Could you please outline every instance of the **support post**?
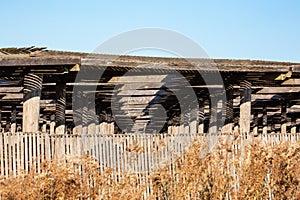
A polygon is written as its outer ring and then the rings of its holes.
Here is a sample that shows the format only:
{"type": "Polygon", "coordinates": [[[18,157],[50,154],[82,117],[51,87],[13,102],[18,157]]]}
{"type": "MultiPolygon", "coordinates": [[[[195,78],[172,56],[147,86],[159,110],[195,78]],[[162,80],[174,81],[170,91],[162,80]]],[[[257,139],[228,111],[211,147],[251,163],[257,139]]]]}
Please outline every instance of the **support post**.
{"type": "Polygon", "coordinates": [[[11,121],[11,133],[15,133],[16,131],[16,105],[14,105],[12,106],[11,121]]]}
{"type": "MultiPolygon", "coordinates": [[[[88,111],[87,120],[88,121],[87,130],[88,134],[95,134],[96,132],[96,120],[98,119],[95,119],[96,114],[95,109],[95,102],[93,102],[94,100],[94,96],[92,95],[96,95],[94,93],[90,93],[87,95],[88,103],[87,101],[88,109],[87,107],[88,111]]],[[[98,125],[98,122],[97,123],[98,125]]]]}
{"type": "Polygon", "coordinates": [[[64,134],[65,132],[65,116],[66,98],[66,84],[65,82],[61,82],[56,84],[56,116],[55,114],[56,120],[56,126],[55,133],[58,134],[64,134]]]}
{"type": "Polygon", "coordinates": [[[190,107],[191,109],[189,116],[189,133],[192,134],[196,134],[198,129],[198,122],[199,116],[198,118],[199,114],[198,111],[199,109],[197,105],[197,108],[198,109],[193,109],[194,106],[192,105],[196,105],[198,104],[198,101],[194,102],[192,102],[190,107]]]}
{"type": "Polygon", "coordinates": [[[265,134],[267,134],[268,125],[267,127],[268,124],[267,121],[268,123],[267,112],[267,108],[265,105],[263,108],[263,129],[262,133],[265,134]]]}
{"type": "Polygon", "coordinates": [[[41,128],[42,133],[46,133],[47,131],[47,126],[46,121],[43,121],[42,130],[41,128]]]}
{"type": "Polygon", "coordinates": [[[82,134],[87,134],[88,132],[88,115],[89,117],[88,103],[87,94],[85,93],[83,93],[83,102],[85,102],[82,106],[82,134]]]}
{"type": "MultiPolygon", "coordinates": [[[[82,109],[83,111],[82,107],[80,107],[76,109],[73,108],[73,113],[74,125],[75,125],[72,131],[74,133],[72,134],[78,135],[82,134],[82,109]]],[[[76,99],[80,102],[84,101],[82,99],[82,94],[84,94],[80,91],[73,95],[76,95],[76,99]]]]}
{"type": "Polygon", "coordinates": [[[0,135],[2,132],[2,108],[0,106],[0,135]]]}
{"type": "Polygon", "coordinates": [[[42,133],[46,133],[47,131],[47,119],[45,113],[43,116],[43,121],[42,128],[41,129],[42,133]]]}
{"type": "Polygon", "coordinates": [[[251,114],[251,83],[247,81],[242,81],[241,84],[241,91],[240,110],[240,123],[239,121],[240,127],[240,132],[241,134],[245,134],[250,132],[251,114]]]}
{"type": "Polygon", "coordinates": [[[37,75],[32,73],[28,73],[28,74],[24,76],[24,92],[23,113],[23,132],[37,132],[39,129],[39,122],[40,106],[40,102],[42,86],[43,77],[41,75],[37,75]]]}
{"type": "Polygon", "coordinates": [[[224,126],[222,128],[222,132],[225,133],[232,133],[233,129],[233,124],[234,126],[233,119],[233,85],[229,84],[230,85],[227,85],[225,89],[226,89],[226,107],[225,122],[224,126]]]}
{"type": "Polygon", "coordinates": [[[281,106],[281,133],[285,134],[286,132],[287,134],[287,115],[286,117],[287,113],[287,106],[286,101],[282,101],[281,106]]]}
{"type": "Polygon", "coordinates": [[[218,108],[217,110],[218,102],[216,95],[214,94],[215,95],[211,95],[210,104],[210,116],[209,129],[209,133],[212,134],[217,134],[218,130],[217,132],[217,116],[218,112],[217,114],[218,108]]]}
{"type": "Polygon", "coordinates": [[[254,136],[258,136],[258,113],[256,110],[254,113],[253,119],[253,123],[254,127],[253,128],[253,134],[254,136]]]}
{"type": "Polygon", "coordinates": [[[55,116],[53,113],[50,117],[50,131],[49,129],[50,134],[55,134],[55,116]]]}
{"type": "Polygon", "coordinates": [[[296,133],[297,132],[296,119],[295,115],[296,114],[292,113],[291,120],[291,133],[296,133]]]}
{"type": "Polygon", "coordinates": [[[198,133],[204,133],[204,120],[205,116],[204,109],[204,99],[202,96],[199,100],[199,122],[198,129],[198,133]]]}

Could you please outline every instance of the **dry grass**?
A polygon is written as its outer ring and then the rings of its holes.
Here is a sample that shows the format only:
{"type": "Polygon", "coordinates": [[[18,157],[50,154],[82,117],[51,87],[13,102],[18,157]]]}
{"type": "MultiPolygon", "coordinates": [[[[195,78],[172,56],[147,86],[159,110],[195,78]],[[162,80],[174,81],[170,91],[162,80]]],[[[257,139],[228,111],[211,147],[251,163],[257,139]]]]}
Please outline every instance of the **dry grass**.
{"type": "Polygon", "coordinates": [[[185,155],[184,161],[178,161],[172,165],[150,174],[148,179],[140,179],[137,174],[124,173],[120,176],[115,176],[112,170],[108,169],[103,172],[99,172],[99,167],[97,162],[88,156],[78,159],[71,159],[66,163],[59,160],[45,163],[43,167],[43,173],[39,174],[32,172],[21,177],[1,180],[0,185],[0,190],[1,196],[5,199],[141,199],[148,187],[149,195],[147,199],[181,199],[226,199],[230,197],[233,199],[267,199],[271,197],[274,199],[300,199],[300,169],[299,165],[300,157],[300,143],[284,143],[273,146],[262,144],[255,141],[238,150],[233,146],[241,143],[241,141],[231,141],[221,142],[211,153],[201,156],[201,154],[206,148],[206,144],[194,143],[190,149],[185,155]],[[174,170],[169,170],[171,166],[174,170]]]}

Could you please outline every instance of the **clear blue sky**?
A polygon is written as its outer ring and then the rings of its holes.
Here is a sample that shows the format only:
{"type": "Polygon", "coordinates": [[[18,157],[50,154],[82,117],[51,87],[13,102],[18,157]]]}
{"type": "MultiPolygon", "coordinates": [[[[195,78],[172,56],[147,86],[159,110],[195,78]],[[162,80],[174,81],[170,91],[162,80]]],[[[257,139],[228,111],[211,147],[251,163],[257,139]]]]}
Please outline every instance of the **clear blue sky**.
{"type": "Polygon", "coordinates": [[[12,0],[0,2],[1,31],[0,36],[0,47],[18,46],[19,47],[32,45],[39,46],[46,46],[51,49],[91,52],[101,43],[113,36],[125,31],[146,27],[154,27],[165,28],[177,31],[189,37],[201,45],[206,51],[210,57],[219,58],[238,58],[290,61],[300,61],[300,1],[287,0],[283,1],[259,0],[246,1],[240,0],[217,1],[213,0],[197,1],[180,1],[176,0],[170,1],[155,0],[147,1],[136,0],[118,1],[114,0],[110,1],[60,1],[56,0],[42,1],[21,1],[12,0]]]}

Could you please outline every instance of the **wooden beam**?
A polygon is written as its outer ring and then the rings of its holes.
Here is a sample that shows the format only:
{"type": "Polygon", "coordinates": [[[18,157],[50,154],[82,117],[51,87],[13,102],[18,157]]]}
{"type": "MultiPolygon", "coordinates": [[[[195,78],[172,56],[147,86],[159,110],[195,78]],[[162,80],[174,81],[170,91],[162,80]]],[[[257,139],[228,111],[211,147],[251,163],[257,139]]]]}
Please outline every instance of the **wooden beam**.
{"type": "Polygon", "coordinates": [[[290,71],[299,71],[299,63],[270,62],[266,61],[236,60],[232,60],[218,59],[214,60],[210,59],[195,59],[161,58],[133,57],[129,56],[123,57],[101,57],[96,55],[92,58],[83,58],[82,61],[83,65],[101,67],[105,66],[114,68],[117,66],[123,68],[131,68],[138,70],[143,70],[147,69],[156,70],[166,71],[171,70],[193,70],[209,72],[233,72],[253,72],[255,73],[260,72],[282,72],[286,73],[290,71]],[[142,66],[143,67],[135,68],[138,66],[142,66]]]}
{"type": "Polygon", "coordinates": [[[48,65],[56,66],[69,65],[73,66],[81,62],[81,59],[79,58],[74,58],[70,57],[64,58],[50,57],[41,58],[37,57],[19,58],[13,58],[8,57],[0,59],[0,67],[3,66],[50,66],[48,65]]]}

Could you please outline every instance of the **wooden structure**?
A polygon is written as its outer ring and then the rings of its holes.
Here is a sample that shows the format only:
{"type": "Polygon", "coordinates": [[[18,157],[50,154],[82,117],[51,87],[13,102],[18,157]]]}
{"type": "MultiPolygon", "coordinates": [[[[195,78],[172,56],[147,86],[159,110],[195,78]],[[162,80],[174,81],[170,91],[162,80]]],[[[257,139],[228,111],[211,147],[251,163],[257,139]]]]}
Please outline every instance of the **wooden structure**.
{"type": "MultiPolygon", "coordinates": [[[[28,172],[32,168],[41,173],[42,161],[54,159],[65,159],[69,156],[81,156],[88,153],[100,162],[102,171],[107,167],[112,167],[118,175],[124,171],[143,173],[160,166],[161,161],[172,161],[181,157],[193,138],[203,141],[208,134],[227,135],[232,132],[229,137],[236,137],[240,134],[241,141],[255,137],[261,141],[274,143],[284,141],[299,141],[300,85],[300,63],[241,60],[163,58],[107,55],[52,51],[41,48],[30,47],[28,48],[0,48],[0,176],[9,177],[18,175],[23,171],[28,172]],[[183,112],[180,100],[176,93],[177,87],[194,92],[196,101],[189,101],[190,93],[183,92],[183,99],[187,112],[183,112]],[[206,82],[207,78],[213,80],[218,75],[222,82],[206,82]],[[150,126],[151,116],[155,116],[156,123],[150,126]],[[218,99],[222,96],[227,96],[219,101],[212,101],[212,97],[218,99]],[[196,103],[199,109],[193,109],[196,103]],[[155,112],[165,110],[163,114],[155,112]],[[185,80],[189,85],[184,85],[185,80]]],[[[240,148],[238,144],[235,148],[240,148]]]]}
{"type": "MultiPolygon", "coordinates": [[[[114,123],[114,116],[112,115],[111,100],[114,89],[119,86],[118,96],[119,106],[123,113],[131,113],[136,124],[128,130],[121,130],[115,123],[111,132],[118,133],[125,132],[130,133],[143,132],[142,127],[147,126],[147,119],[138,112],[149,106],[149,102],[162,105],[166,111],[167,119],[160,133],[167,132],[168,126],[178,124],[178,117],[180,117],[180,106],[175,95],[164,86],[164,75],[170,70],[176,70],[188,81],[197,97],[200,110],[199,119],[188,119],[188,123],[180,132],[221,132],[232,132],[234,128],[239,128],[240,133],[251,133],[255,134],[277,132],[285,133],[289,132],[296,133],[299,127],[298,115],[300,111],[299,101],[300,83],[300,64],[296,63],[263,61],[214,59],[214,60],[170,58],[139,57],[133,56],[118,56],[52,51],[41,48],[31,47],[27,48],[8,48],[0,49],[0,122],[2,132],[42,132],[52,134],[74,133],[78,134],[93,133],[98,134],[102,122],[114,123]],[[72,105],[73,91],[78,73],[85,69],[85,65],[104,70],[100,79],[93,82],[89,80],[80,82],[88,91],[94,90],[93,92],[80,94],[84,99],[95,98],[95,106],[89,103],[78,112],[73,111],[72,105]],[[129,79],[129,84],[132,80],[143,82],[143,87],[136,91],[131,103],[124,103],[122,97],[130,96],[132,88],[124,87],[124,83],[117,81],[130,70],[137,74],[129,79]],[[221,112],[210,103],[210,95],[223,95],[221,91],[225,91],[227,97],[221,108],[227,112],[221,112]],[[214,77],[214,74],[220,74],[224,85],[208,85],[203,77],[208,76],[214,77]],[[143,70],[153,73],[151,77],[141,76],[143,70]],[[80,124],[73,120],[75,115],[79,115],[80,124]],[[209,94],[208,88],[214,88],[215,94],[209,94]],[[91,113],[98,118],[93,120],[89,119],[91,113]],[[167,65],[166,69],[156,66],[167,65]],[[226,123],[218,123],[221,118],[226,123]],[[206,65],[207,61],[215,65],[206,65]],[[217,93],[220,87],[220,94],[217,93]]],[[[173,80],[175,84],[181,84],[181,79],[173,80]]],[[[121,116],[120,120],[127,120],[121,116]]]]}

